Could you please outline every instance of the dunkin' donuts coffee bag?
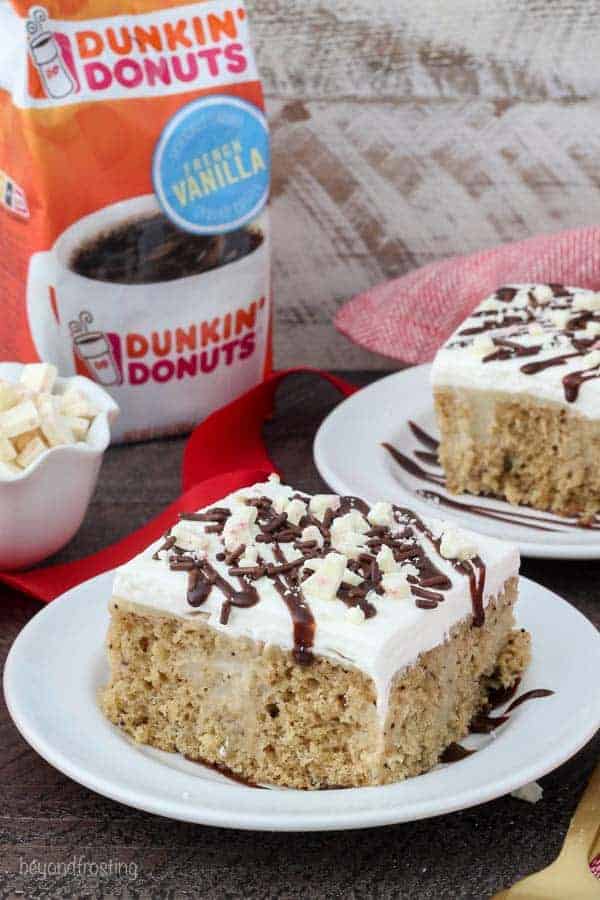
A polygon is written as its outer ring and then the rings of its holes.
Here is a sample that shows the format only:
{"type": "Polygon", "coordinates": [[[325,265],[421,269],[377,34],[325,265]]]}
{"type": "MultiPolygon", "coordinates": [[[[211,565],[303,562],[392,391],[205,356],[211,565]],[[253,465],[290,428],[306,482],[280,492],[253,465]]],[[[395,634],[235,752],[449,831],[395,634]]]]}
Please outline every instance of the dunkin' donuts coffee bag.
{"type": "Polygon", "coordinates": [[[133,440],[189,430],[197,421],[263,379],[270,362],[269,228],[266,207],[271,156],[261,88],[249,39],[248,22],[243,0],[49,0],[36,7],[23,0],[0,0],[0,359],[55,362],[63,376],[80,372],[106,387],[122,409],[114,438],[133,440]]]}

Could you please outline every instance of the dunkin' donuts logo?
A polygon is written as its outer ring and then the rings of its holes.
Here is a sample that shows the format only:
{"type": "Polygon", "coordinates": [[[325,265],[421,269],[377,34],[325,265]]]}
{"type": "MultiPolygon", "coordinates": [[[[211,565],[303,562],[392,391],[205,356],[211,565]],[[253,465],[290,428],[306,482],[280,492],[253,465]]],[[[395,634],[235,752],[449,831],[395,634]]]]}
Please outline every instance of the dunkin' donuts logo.
{"type": "Polygon", "coordinates": [[[196,4],[143,14],[75,22],[51,20],[44,6],[31,7],[25,24],[30,65],[28,96],[24,105],[39,105],[45,102],[73,102],[111,98],[161,95],[255,80],[257,75],[248,37],[247,17],[243,3],[230,0],[209,0],[201,5],[196,4]]]}
{"type": "Polygon", "coordinates": [[[97,330],[92,314],[83,310],[77,319],[69,322],[76,371],[93,379],[103,386],[158,384],[207,374],[250,358],[256,350],[256,332],[257,320],[265,305],[265,297],[214,319],[148,333],[131,332],[124,335],[97,330]]]}

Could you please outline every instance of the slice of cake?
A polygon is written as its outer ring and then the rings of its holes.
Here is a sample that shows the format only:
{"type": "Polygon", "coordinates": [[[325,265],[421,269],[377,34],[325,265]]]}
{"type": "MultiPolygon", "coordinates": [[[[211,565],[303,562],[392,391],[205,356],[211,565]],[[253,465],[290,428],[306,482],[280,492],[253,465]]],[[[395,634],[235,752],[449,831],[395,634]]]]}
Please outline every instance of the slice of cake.
{"type": "Polygon", "coordinates": [[[464,532],[437,520],[423,520],[410,511],[380,502],[371,507],[357,498],[331,495],[306,496],[273,478],[232,494],[210,508],[183,516],[163,539],[117,570],[110,607],[111,621],[107,642],[112,676],[100,699],[105,715],[137,741],[212,764],[252,782],[303,788],[382,784],[431,769],[448,745],[464,736],[492,687],[512,685],[529,660],[529,636],[514,628],[513,606],[517,598],[518,552],[514,546],[464,532]]]}
{"type": "Polygon", "coordinates": [[[506,498],[510,502],[589,519],[600,511],[600,293],[554,284],[504,286],[480,304],[437,354],[431,371],[436,413],[441,434],[440,459],[450,491],[488,494],[506,498]]]}

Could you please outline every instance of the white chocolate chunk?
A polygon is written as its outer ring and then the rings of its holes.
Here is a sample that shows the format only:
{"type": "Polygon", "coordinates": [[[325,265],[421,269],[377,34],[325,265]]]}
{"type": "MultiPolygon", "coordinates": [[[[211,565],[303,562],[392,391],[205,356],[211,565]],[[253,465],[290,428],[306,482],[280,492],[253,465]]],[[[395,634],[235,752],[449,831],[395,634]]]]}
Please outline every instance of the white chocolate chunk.
{"type": "Polygon", "coordinates": [[[84,441],[90,426],[90,422],[89,419],[82,417],[77,417],[73,416],[71,417],[65,417],[67,425],[71,430],[75,438],[79,441],[84,441]]]}
{"type": "Polygon", "coordinates": [[[17,456],[16,461],[21,468],[25,468],[30,465],[48,449],[47,445],[41,437],[36,436],[29,441],[17,456]]]}
{"type": "Polygon", "coordinates": [[[510,308],[524,308],[528,307],[530,303],[529,292],[526,287],[521,287],[517,292],[515,296],[510,302],[510,308]]]}
{"type": "Polygon", "coordinates": [[[484,357],[491,353],[495,350],[495,346],[490,336],[488,335],[482,334],[475,337],[470,348],[472,354],[478,357],[484,357]]]}
{"type": "Polygon", "coordinates": [[[179,521],[171,530],[171,536],[175,537],[177,546],[184,550],[195,553],[199,556],[206,556],[210,551],[212,542],[211,536],[202,531],[197,531],[190,527],[190,523],[183,521],[179,521]]]}
{"type": "Polygon", "coordinates": [[[57,373],[56,367],[46,363],[35,363],[24,367],[18,384],[0,381],[0,460],[24,467],[35,461],[42,452],[50,447],[73,444],[86,439],[92,419],[97,415],[97,411],[80,391],[71,386],[64,394],[53,394],[57,373]]]}
{"type": "Polygon", "coordinates": [[[301,499],[295,499],[287,503],[284,510],[287,516],[287,520],[293,525],[297,525],[306,513],[306,505],[301,499]]]}
{"type": "Polygon", "coordinates": [[[252,568],[256,566],[258,562],[258,552],[255,546],[250,546],[245,549],[244,553],[239,560],[237,564],[238,568],[252,568]]]}
{"type": "Polygon", "coordinates": [[[408,598],[410,595],[410,585],[405,575],[400,572],[394,572],[383,575],[381,583],[386,594],[393,599],[399,600],[408,598]]]}
{"type": "Polygon", "coordinates": [[[357,532],[364,535],[369,529],[369,525],[364,516],[357,509],[353,509],[346,514],[335,519],[332,524],[331,529],[332,533],[351,532],[357,532]]]}
{"type": "Polygon", "coordinates": [[[346,609],[345,616],[346,620],[352,624],[359,625],[365,623],[365,615],[362,609],[358,606],[353,606],[346,609]]]}
{"type": "Polygon", "coordinates": [[[394,519],[393,514],[393,508],[391,503],[381,501],[374,504],[371,508],[367,517],[369,522],[373,525],[390,527],[393,523],[394,519]]]}
{"type": "Polygon", "coordinates": [[[376,561],[382,573],[390,573],[396,571],[397,567],[397,564],[394,557],[392,549],[387,545],[383,545],[376,557],[376,561]]]}
{"type": "Polygon", "coordinates": [[[536,301],[540,304],[544,305],[550,302],[554,296],[553,292],[549,285],[540,284],[535,286],[532,290],[532,293],[536,301]]]}
{"type": "Polygon", "coordinates": [[[13,446],[17,453],[21,452],[24,448],[33,438],[42,436],[39,428],[36,428],[21,434],[12,439],[13,446]]]}
{"type": "Polygon", "coordinates": [[[29,389],[34,392],[43,392],[50,393],[54,386],[58,373],[56,366],[48,363],[36,363],[24,366],[20,378],[20,382],[29,389]]]}
{"type": "Polygon", "coordinates": [[[365,532],[369,530],[369,526],[362,514],[355,510],[351,510],[350,512],[334,520],[331,527],[331,543],[333,548],[348,557],[354,559],[367,550],[366,540],[364,536],[365,532]]]}
{"type": "Polygon", "coordinates": [[[600,335],[600,322],[594,320],[586,323],[586,325],[584,333],[586,338],[592,338],[600,335]]]}
{"type": "Polygon", "coordinates": [[[256,534],[258,530],[255,524],[257,516],[257,511],[256,507],[244,505],[235,508],[225,524],[223,532],[223,540],[227,550],[233,551],[243,544],[247,546],[253,543],[256,534]]]}
{"type": "Polygon", "coordinates": [[[505,304],[493,297],[489,297],[481,303],[479,309],[487,311],[498,311],[504,308],[505,304]]]}
{"type": "Polygon", "coordinates": [[[346,567],[343,577],[342,581],[352,586],[356,586],[362,583],[363,579],[360,575],[347,568],[346,567]]]}
{"type": "Polygon", "coordinates": [[[534,322],[529,324],[528,329],[529,335],[539,335],[544,334],[544,329],[539,322],[534,322]]]}
{"type": "Polygon", "coordinates": [[[591,311],[600,310],[600,292],[593,293],[578,293],[573,296],[573,310],[587,310],[591,311]]]}
{"type": "Polygon", "coordinates": [[[17,455],[15,448],[10,440],[0,436],[0,461],[9,462],[15,459],[17,455]]]}
{"type": "Polygon", "coordinates": [[[82,392],[71,386],[60,398],[60,408],[62,413],[67,416],[92,418],[97,414],[97,410],[92,406],[82,392]]]}
{"type": "Polygon", "coordinates": [[[38,411],[35,405],[31,400],[27,399],[8,409],[0,414],[0,435],[9,438],[16,437],[25,432],[30,431],[38,427],[39,423],[39,418],[38,411]]]}
{"type": "Polygon", "coordinates": [[[331,536],[331,546],[340,553],[351,559],[356,559],[362,553],[368,550],[363,535],[358,532],[343,530],[334,532],[332,529],[331,536]]]}
{"type": "Polygon", "coordinates": [[[337,551],[343,554],[350,559],[357,559],[361,553],[367,552],[368,548],[359,534],[355,532],[353,533],[345,533],[332,539],[331,545],[337,551]]]}
{"type": "Polygon", "coordinates": [[[549,316],[557,330],[564,330],[567,324],[572,316],[572,312],[569,310],[562,310],[552,310],[549,312],[549,316]]]}
{"type": "Polygon", "coordinates": [[[582,356],[581,361],[581,367],[585,369],[594,368],[600,365],[600,350],[593,350],[582,356]]]}
{"type": "Polygon", "coordinates": [[[316,525],[309,525],[303,529],[301,536],[301,541],[315,541],[319,547],[323,547],[324,540],[322,535],[319,529],[316,525]]]}
{"type": "Polygon", "coordinates": [[[402,563],[400,570],[403,575],[407,576],[411,576],[418,577],[419,575],[419,569],[414,565],[410,563],[402,563]]]}
{"type": "Polygon", "coordinates": [[[469,537],[459,529],[451,526],[447,526],[442,533],[440,547],[440,555],[447,559],[457,559],[461,561],[467,560],[476,555],[477,550],[469,537]]]}
{"type": "Polygon", "coordinates": [[[313,600],[334,600],[343,578],[346,566],[346,557],[340,554],[333,552],[322,558],[310,560],[304,566],[313,570],[313,574],[302,582],[302,592],[309,603],[313,600]]]}
{"type": "Polygon", "coordinates": [[[512,797],[534,804],[541,800],[543,795],[543,788],[536,782],[531,782],[511,792],[512,797]]]}
{"type": "Polygon", "coordinates": [[[315,494],[311,497],[309,503],[309,511],[316,518],[321,521],[328,509],[335,511],[339,508],[341,500],[338,495],[315,494]]]}
{"type": "Polygon", "coordinates": [[[66,418],[57,413],[51,397],[41,397],[38,402],[39,416],[39,424],[44,437],[50,447],[75,443],[75,437],[68,424],[66,418]]]}
{"type": "Polygon", "coordinates": [[[278,494],[272,501],[272,507],[274,512],[278,515],[285,511],[288,500],[286,496],[282,494],[278,494]]]}
{"type": "Polygon", "coordinates": [[[22,394],[17,388],[17,387],[7,382],[0,381],[0,413],[16,405],[22,398],[22,394]]]}

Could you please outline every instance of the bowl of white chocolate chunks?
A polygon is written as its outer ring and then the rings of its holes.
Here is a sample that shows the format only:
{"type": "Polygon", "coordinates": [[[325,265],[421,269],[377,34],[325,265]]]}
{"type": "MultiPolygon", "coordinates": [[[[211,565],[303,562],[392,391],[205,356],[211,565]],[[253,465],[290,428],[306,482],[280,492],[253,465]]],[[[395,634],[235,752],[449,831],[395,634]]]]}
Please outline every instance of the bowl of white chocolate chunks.
{"type": "Polygon", "coordinates": [[[118,414],[118,407],[107,392],[89,379],[79,376],[60,378],[54,365],[43,363],[24,365],[17,363],[0,363],[0,568],[13,569],[25,567],[46,558],[68,542],[80,526],[96,484],[103,454],[110,442],[110,425],[118,414]]]}

